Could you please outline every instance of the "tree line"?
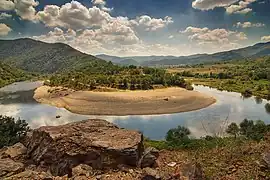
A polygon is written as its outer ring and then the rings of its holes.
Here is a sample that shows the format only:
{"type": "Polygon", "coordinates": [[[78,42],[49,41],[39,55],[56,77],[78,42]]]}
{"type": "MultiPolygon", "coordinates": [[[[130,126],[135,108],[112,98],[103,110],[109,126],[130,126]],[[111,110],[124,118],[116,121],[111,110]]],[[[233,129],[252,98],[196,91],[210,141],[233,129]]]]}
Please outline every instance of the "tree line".
{"type": "Polygon", "coordinates": [[[145,90],[154,89],[155,86],[160,86],[167,87],[176,86],[188,89],[189,90],[193,90],[193,86],[185,81],[183,77],[178,74],[167,73],[165,69],[154,68],[146,67],[137,67],[132,65],[127,67],[114,65],[111,63],[109,63],[105,66],[97,66],[95,65],[84,67],[79,70],[71,71],[67,73],[57,74],[51,76],[49,80],[46,84],[50,86],[62,86],[70,88],[77,90],[93,90],[99,87],[104,87],[120,89],[127,90],[145,90]]]}

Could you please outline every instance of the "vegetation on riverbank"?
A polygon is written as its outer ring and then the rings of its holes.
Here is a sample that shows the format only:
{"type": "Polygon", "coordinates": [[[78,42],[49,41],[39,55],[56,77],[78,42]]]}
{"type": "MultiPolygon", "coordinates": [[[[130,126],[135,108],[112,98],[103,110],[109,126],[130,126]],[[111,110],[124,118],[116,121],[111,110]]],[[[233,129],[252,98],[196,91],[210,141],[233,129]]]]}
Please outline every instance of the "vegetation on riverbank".
{"type": "Polygon", "coordinates": [[[174,162],[185,161],[185,159],[191,159],[197,163],[201,164],[206,176],[212,179],[220,179],[221,177],[227,179],[263,179],[270,176],[270,170],[263,160],[263,153],[270,153],[264,150],[266,150],[270,148],[269,138],[270,126],[261,121],[244,120],[239,126],[237,124],[233,123],[229,125],[226,131],[230,136],[222,137],[208,136],[198,139],[194,139],[189,136],[190,132],[187,128],[180,126],[168,131],[165,141],[155,141],[147,139],[145,141],[145,145],[169,152],[171,157],[170,162],[174,162]]]}
{"type": "Polygon", "coordinates": [[[198,85],[203,85],[212,87],[220,90],[224,90],[243,93],[243,96],[250,96],[252,95],[267,99],[270,99],[270,57],[265,57],[253,60],[247,59],[235,61],[230,61],[222,63],[218,63],[209,65],[202,65],[186,66],[178,68],[169,69],[169,72],[173,72],[187,78],[191,82],[198,85]]]}
{"type": "Polygon", "coordinates": [[[185,88],[189,90],[193,89],[191,85],[184,80],[180,75],[176,74],[167,73],[166,70],[162,69],[143,67],[130,66],[126,67],[114,65],[110,62],[105,65],[101,66],[93,64],[83,67],[79,70],[73,71],[68,72],[68,73],[52,75],[48,82],[46,82],[46,85],[53,86],[61,86],[66,87],[77,90],[93,90],[99,87],[104,87],[127,90],[145,90],[154,89],[155,86],[162,87],[168,87],[175,86],[185,88]]]}
{"type": "Polygon", "coordinates": [[[28,80],[35,76],[34,74],[27,73],[21,70],[14,68],[13,68],[6,64],[4,64],[0,62],[0,88],[7,85],[15,82],[28,80]]]}

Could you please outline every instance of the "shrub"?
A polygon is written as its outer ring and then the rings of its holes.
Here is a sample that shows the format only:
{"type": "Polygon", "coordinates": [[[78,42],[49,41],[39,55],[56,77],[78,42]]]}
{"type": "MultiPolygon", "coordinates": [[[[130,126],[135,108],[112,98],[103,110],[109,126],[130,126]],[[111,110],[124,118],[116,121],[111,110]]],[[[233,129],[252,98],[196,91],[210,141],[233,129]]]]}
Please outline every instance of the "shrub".
{"type": "Polygon", "coordinates": [[[24,138],[28,131],[29,131],[29,127],[25,120],[23,120],[19,119],[15,121],[16,120],[12,117],[4,116],[0,115],[0,148],[4,147],[5,146],[9,146],[14,144],[18,142],[23,138],[24,138]]]}
{"type": "Polygon", "coordinates": [[[189,140],[188,134],[189,136],[191,133],[189,129],[185,127],[181,126],[176,127],[178,128],[170,129],[167,133],[166,137],[166,141],[167,141],[174,144],[179,144],[184,143],[189,140]]]}
{"type": "Polygon", "coordinates": [[[267,103],[265,106],[265,108],[266,112],[270,113],[270,103],[267,103]]]}

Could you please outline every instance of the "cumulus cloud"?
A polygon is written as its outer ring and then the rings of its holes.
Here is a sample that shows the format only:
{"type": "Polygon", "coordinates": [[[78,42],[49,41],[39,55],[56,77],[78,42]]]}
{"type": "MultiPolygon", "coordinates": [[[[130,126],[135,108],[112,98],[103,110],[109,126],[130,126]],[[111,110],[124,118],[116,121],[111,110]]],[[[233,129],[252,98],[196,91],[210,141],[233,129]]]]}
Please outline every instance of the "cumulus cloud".
{"type": "MultiPolygon", "coordinates": [[[[80,3],[76,1],[72,1],[71,3],[67,3],[60,7],[53,5],[49,5],[44,8],[44,10],[37,13],[38,19],[46,25],[50,27],[54,27],[58,26],[67,28],[78,29],[91,28],[97,26],[101,27],[110,23],[118,21],[118,24],[121,23],[127,26],[137,27],[141,27],[148,31],[154,31],[158,29],[163,28],[169,24],[173,22],[172,18],[167,16],[163,19],[161,18],[157,19],[149,16],[144,15],[131,20],[126,17],[113,17],[107,12],[95,6],[89,9],[80,3]]],[[[96,1],[93,3],[101,3],[104,1],[96,1]]]]}
{"type": "Polygon", "coordinates": [[[27,20],[35,20],[35,16],[36,12],[35,7],[39,5],[39,2],[34,0],[16,0],[14,1],[15,7],[15,11],[22,19],[27,20]]]}
{"type": "Polygon", "coordinates": [[[167,25],[173,23],[172,17],[167,16],[163,19],[159,18],[159,19],[149,17],[151,16],[143,15],[143,16],[137,17],[136,20],[131,20],[131,24],[132,23],[137,26],[140,26],[145,28],[145,30],[150,31],[154,31],[158,29],[163,28],[167,25]]]}
{"type": "Polygon", "coordinates": [[[109,13],[106,12],[94,6],[94,7],[88,9],[88,8],[84,6],[80,3],[76,1],[72,1],[71,3],[67,3],[60,7],[59,7],[55,5],[49,5],[44,8],[44,10],[37,13],[38,19],[42,22],[47,26],[52,27],[58,26],[67,28],[78,29],[91,27],[96,26],[100,26],[105,23],[109,22],[112,18],[109,13]]]}
{"type": "Polygon", "coordinates": [[[189,40],[195,44],[197,46],[206,47],[209,49],[213,50],[213,52],[224,50],[228,50],[233,49],[240,46],[238,43],[238,41],[246,40],[247,38],[246,34],[242,32],[237,32],[224,29],[210,29],[206,27],[202,28],[195,27],[189,26],[191,27],[187,27],[184,31],[180,31],[180,33],[185,34],[187,34],[189,40]]]}
{"type": "Polygon", "coordinates": [[[192,6],[193,8],[203,10],[209,10],[213,9],[217,7],[225,7],[237,2],[239,0],[195,0],[194,2],[193,0],[192,6]]]}
{"type": "Polygon", "coordinates": [[[269,36],[265,36],[261,37],[261,40],[264,41],[269,42],[270,40],[270,34],[269,36]]]}
{"type": "Polygon", "coordinates": [[[248,4],[249,5],[254,2],[258,0],[244,0],[242,1],[241,1],[237,4],[229,5],[231,6],[226,7],[226,12],[229,14],[234,14],[232,13],[239,14],[245,14],[250,12],[253,10],[250,8],[248,8],[248,4]]]}
{"type": "Polygon", "coordinates": [[[12,0],[1,0],[0,3],[0,11],[7,11],[14,10],[15,6],[15,5],[12,0]]]}
{"type": "Polygon", "coordinates": [[[6,24],[0,23],[0,36],[4,36],[8,35],[8,34],[12,29],[8,26],[6,24]]]}
{"type": "Polygon", "coordinates": [[[258,28],[261,27],[265,27],[266,25],[262,23],[258,23],[244,22],[243,23],[239,22],[233,26],[236,26],[234,27],[241,28],[245,28],[258,27],[258,28]]]}
{"type": "Polygon", "coordinates": [[[11,18],[13,16],[10,14],[4,13],[0,13],[0,20],[11,18]]]}
{"type": "Polygon", "coordinates": [[[221,7],[225,8],[227,13],[230,14],[234,14],[232,13],[239,14],[245,14],[250,12],[253,10],[250,8],[248,8],[249,5],[258,0],[240,0],[242,1],[236,0],[195,0],[194,2],[193,0],[192,6],[193,8],[201,10],[211,10],[217,7],[221,7]]]}
{"type": "Polygon", "coordinates": [[[206,27],[202,28],[195,27],[189,26],[191,27],[187,27],[184,31],[179,31],[184,34],[188,34],[188,38],[193,41],[209,41],[224,42],[228,42],[230,38],[236,38],[239,40],[247,39],[246,38],[246,34],[242,32],[239,33],[237,32],[224,29],[214,29],[212,30],[206,27]]]}
{"type": "Polygon", "coordinates": [[[92,2],[91,0],[92,4],[99,6],[103,11],[112,11],[113,9],[114,8],[110,8],[106,7],[105,8],[106,2],[105,0],[92,0],[92,2]]]}
{"type": "Polygon", "coordinates": [[[95,5],[106,5],[106,1],[104,0],[92,0],[91,2],[95,5]]]}
{"type": "Polygon", "coordinates": [[[36,12],[35,7],[39,5],[39,2],[34,0],[12,0],[14,1],[8,0],[2,0],[0,3],[0,10],[5,11],[7,11],[14,10],[18,16],[19,16],[24,20],[31,20],[31,21],[35,20],[35,18],[36,12]]]}

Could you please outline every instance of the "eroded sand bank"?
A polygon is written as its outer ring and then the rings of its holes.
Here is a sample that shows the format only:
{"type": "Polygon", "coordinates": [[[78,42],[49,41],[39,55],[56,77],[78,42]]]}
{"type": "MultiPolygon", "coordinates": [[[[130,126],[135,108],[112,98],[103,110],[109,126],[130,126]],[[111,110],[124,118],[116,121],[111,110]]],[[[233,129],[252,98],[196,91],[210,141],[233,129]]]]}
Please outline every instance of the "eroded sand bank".
{"type": "Polygon", "coordinates": [[[190,91],[180,88],[171,88],[143,91],[106,92],[78,91],[75,92],[70,90],[63,90],[59,87],[57,91],[53,88],[47,86],[43,86],[36,89],[34,97],[38,102],[52,105],[63,108],[75,113],[87,115],[144,115],[165,114],[185,112],[201,109],[207,107],[216,102],[215,98],[195,91],[190,91]]]}

